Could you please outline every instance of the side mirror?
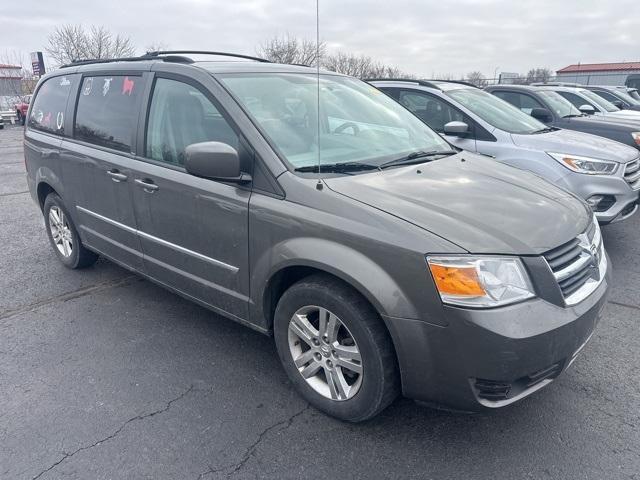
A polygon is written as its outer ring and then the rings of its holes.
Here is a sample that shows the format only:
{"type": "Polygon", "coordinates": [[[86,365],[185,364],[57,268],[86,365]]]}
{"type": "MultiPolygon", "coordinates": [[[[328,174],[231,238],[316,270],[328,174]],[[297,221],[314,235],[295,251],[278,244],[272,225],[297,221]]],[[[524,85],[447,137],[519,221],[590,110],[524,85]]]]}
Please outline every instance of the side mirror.
{"type": "Polygon", "coordinates": [[[579,107],[579,111],[584,114],[591,115],[595,113],[595,108],[592,106],[588,104],[585,104],[579,107]]]}
{"type": "Polygon", "coordinates": [[[187,172],[194,176],[222,181],[237,183],[247,183],[251,181],[251,176],[241,172],[238,152],[228,144],[217,142],[202,142],[187,146],[185,150],[185,159],[184,166],[187,172]]]}
{"type": "Polygon", "coordinates": [[[619,100],[616,100],[610,103],[614,104],[613,105],[620,109],[624,109],[625,107],[624,103],[623,102],[619,100]]]}
{"type": "Polygon", "coordinates": [[[548,109],[544,108],[533,108],[531,111],[530,115],[538,120],[539,120],[544,123],[549,122],[553,119],[551,112],[548,109]]]}
{"type": "Polygon", "coordinates": [[[458,121],[453,121],[444,125],[444,134],[447,135],[460,137],[464,136],[469,133],[469,127],[466,123],[458,121]]]}

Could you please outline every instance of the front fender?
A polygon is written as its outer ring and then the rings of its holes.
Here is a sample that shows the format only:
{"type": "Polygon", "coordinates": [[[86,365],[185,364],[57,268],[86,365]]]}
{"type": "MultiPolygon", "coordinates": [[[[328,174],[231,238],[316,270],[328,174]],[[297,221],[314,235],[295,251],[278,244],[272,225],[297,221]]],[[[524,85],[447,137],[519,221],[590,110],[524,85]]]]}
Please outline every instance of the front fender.
{"type": "MultiPolygon", "coordinates": [[[[294,266],[315,268],[338,277],[360,292],[374,307],[380,315],[407,318],[419,318],[416,308],[389,274],[371,258],[352,248],[333,241],[318,238],[304,237],[285,240],[275,245],[255,261],[251,277],[251,290],[253,299],[251,317],[254,323],[264,325],[269,313],[264,311],[265,295],[273,278],[282,270],[294,266]]],[[[272,325],[267,324],[267,329],[272,325]]]]}

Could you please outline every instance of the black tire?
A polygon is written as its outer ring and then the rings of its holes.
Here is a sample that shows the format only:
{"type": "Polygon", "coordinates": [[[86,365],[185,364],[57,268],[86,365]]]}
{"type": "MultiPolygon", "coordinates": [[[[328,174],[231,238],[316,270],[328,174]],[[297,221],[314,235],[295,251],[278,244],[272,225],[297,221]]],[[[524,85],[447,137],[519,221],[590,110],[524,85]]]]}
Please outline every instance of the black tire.
{"type": "Polygon", "coordinates": [[[274,323],[274,334],[276,346],[280,359],[289,378],[300,394],[313,406],[331,416],[350,422],[359,422],[372,418],[393,402],[400,392],[400,383],[396,357],[391,339],[380,317],[367,300],[351,287],[336,278],[322,274],[308,276],[291,287],[281,296],[276,309],[274,323]],[[322,395],[308,384],[294,363],[289,341],[289,323],[295,313],[300,309],[307,306],[315,306],[324,308],[335,314],[353,337],[361,356],[362,374],[361,384],[352,398],[335,400],[322,395]]]}
{"type": "Polygon", "coordinates": [[[83,246],[71,217],[65,207],[60,197],[55,193],[50,193],[46,198],[43,207],[43,211],[47,235],[54,251],[61,263],[68,268],[73,269],[85,268],[94,264],[98,258],[97,254],[87,249],[83,246]],[[60,209],[64,215],[64,219],[69,228],[72,246],[70,255],[66,256],[61,253],[53,237],[52,230],[50,223],[50,212],[53,207],[60,209]]]}
{"type": "Polygon", "coordinates": [[[16,113],[17,121],[20,125],[24,125],[25,123],[24,119],[20,111],[17,111],[16,113]]]}

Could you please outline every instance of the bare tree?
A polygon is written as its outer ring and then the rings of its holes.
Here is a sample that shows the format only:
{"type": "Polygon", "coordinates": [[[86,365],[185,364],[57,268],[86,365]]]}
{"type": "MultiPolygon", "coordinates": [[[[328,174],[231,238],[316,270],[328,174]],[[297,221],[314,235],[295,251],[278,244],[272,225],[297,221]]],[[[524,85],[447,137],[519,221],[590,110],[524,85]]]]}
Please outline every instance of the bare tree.
{"type": "Polygon", "coordinates": [[[0,90],[0,95],[17,98],[11,98],[11,101],[18,99],[22,99],[23,97],[32,93],[37,82],[37,78],[33,75],[28,57],[22,52],[14,51],[5,51],[0,57],[0,64],[10,67],[20,67],[18,68],[5,68],[6,72],[1,76],[5,77],[0,80],[1,87],[0,90]]]}
{"type": "Polygon", "coordinates": [[[79,60],[96,58],[100,59],[133,56],[135,52],[135,48],[129,38],[113,33],[101,26],[91,26],[88,30],[81,25],[66,24],[56,28],[49,36],[46,50],[57,66],[79,60]]]}
{"type": "Polygon", "coordinates": [[[477,71],[469,72],[466,77],[466,81],[480,88],[482,88],[488,85],[486,78],[481,72],[477,71]]]}
{"type": "Polygon", "coordinates": [[[259,56],[276,63],[307,65],[311,66],[317,64],[318,56],[323,57],[326,50],[326,45],[322,41],[317,48],[315,41],[304,39],[298,39],[287,34],[283,36],[275,36],[267,40],[256,48],[256,54],[259,56]]]}
{"type": "Polygon", "coordinates": [[[375,60],[368,56],[352,54],[341,52],[327,56],[323,59],[322,66],[328,70],[352,76],[363,79],[370,78],[414,78],[413,75],[409,74],[394,66],[384,64],[375,60]]]}
{"type": "Polygon", "coordinates": [[[554,72],[548,68],[545,67],[541,68],[535,68],[529,70],[526,76],[526,83],[530,84],[531,83],[540,82],[545,83],[550,80],[550,78],[554,76],[554,72]]]}

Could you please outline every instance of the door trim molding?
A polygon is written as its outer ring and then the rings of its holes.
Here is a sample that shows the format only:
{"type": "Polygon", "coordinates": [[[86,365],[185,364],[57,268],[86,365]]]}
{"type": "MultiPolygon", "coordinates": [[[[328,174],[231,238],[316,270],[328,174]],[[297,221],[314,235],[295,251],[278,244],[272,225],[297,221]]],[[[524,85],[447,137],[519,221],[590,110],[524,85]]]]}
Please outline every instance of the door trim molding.
{"type": "Polygon", "coordinates": [[[91,216],[128,232],[179,252],[209,263],[215,266],[223,268],[237,274],[239,268],[216,259],[207,256],[157,237],[114,220],[80,206],[76,205],[76,209],[91,216]]]}

